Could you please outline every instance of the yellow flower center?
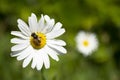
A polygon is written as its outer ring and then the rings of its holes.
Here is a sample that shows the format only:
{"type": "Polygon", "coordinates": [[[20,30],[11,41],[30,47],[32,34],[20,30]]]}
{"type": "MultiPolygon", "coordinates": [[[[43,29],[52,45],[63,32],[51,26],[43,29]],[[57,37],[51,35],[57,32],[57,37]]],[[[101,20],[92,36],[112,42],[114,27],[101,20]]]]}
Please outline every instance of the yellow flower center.
{"type": "Polygon", "coordinates": [[[30,38],[30,42],[33,48],[38,49],[40,49],[44,47],[46,43],[46,37],[43,33],[37,32],[36,33],[32,33],[30,38]]]}
{"type": "Polygon", "coordinates": [[[83,44],[86,48],[89,44],[88,40],[84,40],[83,43],[83,44]]]}

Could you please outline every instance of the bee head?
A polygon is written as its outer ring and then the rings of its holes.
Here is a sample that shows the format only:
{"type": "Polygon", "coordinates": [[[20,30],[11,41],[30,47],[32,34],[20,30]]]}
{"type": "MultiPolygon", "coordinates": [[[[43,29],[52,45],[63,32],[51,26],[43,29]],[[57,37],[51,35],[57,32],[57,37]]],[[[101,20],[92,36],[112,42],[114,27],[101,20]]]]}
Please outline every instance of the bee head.
{"type": "Polygon", "coordinates": [[[35,33],[32,33],[31,36],[35,39],[39,38],[38,37],[35,33]]]}

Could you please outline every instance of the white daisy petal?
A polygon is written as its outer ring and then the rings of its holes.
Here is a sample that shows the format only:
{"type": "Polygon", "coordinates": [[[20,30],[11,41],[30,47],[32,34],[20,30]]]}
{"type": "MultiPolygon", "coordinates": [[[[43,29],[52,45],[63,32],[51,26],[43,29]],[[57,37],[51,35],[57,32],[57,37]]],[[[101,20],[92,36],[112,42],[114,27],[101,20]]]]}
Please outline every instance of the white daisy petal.
{"type": "Polygon", "coordinates": [[[18,44],[13,46],[11,49],[11,51],[15,51],[22,50],[29,46],[29,42],[27,42],[23,44],[18,44]]]}
{"type": "Polygon", "coordinates": [[[67,52],[65,48],[64,47],[51,44],[48,44],[48,46],[62,53],[66,54],[67,52]]]}
{"type": "Polygon", "coordinates": [[[15,57],[19,55],[20,55],[20,53],[24,50],[20,51],[15,51],[10,54],[11,57],[15,57]]]}
{"type": "Polygon", "coordinates": [[[43,62],[45,66],[46,69],[50,68],[50,63],[48,55],[45,53],[45,50],[43,54],[42,52],[43,56],[43,62]]]}
{"type": "Polygon", "coordinates": [[[52,44],[61,46],[65,46],[67,44],[62,40],[57,40],[53,39],[51,40],[47,40],[47,44],[52,44]]]}
{"type": "Polygon", "coordinates": [[[31,61],[33,57],[33,56],[32,52],[31,55],[28,56],[23,62],[23,67],[24,69],[27,65],[28,67],[28,65],[31,61]]]}
{"type": "Polygon", "coordinates": [[[36,56],[37,61],[37,65],[36,66],[37,70],[41,70],[43,65],[43,55],[38,53],[38,56],[36,56]]]}
{"type": "Polygon", "coordinates": [[[58,37],[64,33],[65,31],[65,29],[60,29],[56,31],[51,31],[51,32],[46,34],[47,38],[48,39],[52,39],[58,37]]]}
{"type": "Polygon", "coordinates": [[[32,65],[31,63],[31,68],[34,69],[36,67],[37,63],[37,57],[36,59],[37,55],[38,54],[34,53],[33,58],[32,65]]]}
{"type": "Polygon", "coordinates": [[[20,19],[17,20],[18,24],[18,27],[24,35],[29,36],[30,36],[31,33],[29,28],[28,27],[28,26],[25,22],[20,19]]]}
{"type": "Polygon", "coordinates": [[[47,15],[44,16],[44,17],[47,23],[48,22],[50,21],[50,17],[47,15]]]}
{"type": "Polygon", "coordinates": [[[20,53],[21,55],[20,54],[17,58],[17,60],[21,60],[25,58],[31,54],[32,54],[32,47],[30,45],[29,47],[25,49],[25,50],[20,53]]]}
{"type": "Polygon", "coordinates": [[[54,19],[52,19],[48,22],[46,22],[46,24],[42,31],[42,32],[46,34],[47,33],[51,31],[55,23],[54,19]]]}
{"type": "Polygon", "coordinates": [[[52,18],[48,24],[50,28],[51,29],[52,29],[55,23],[55,20],[53,19],[52,18]]]}
{"type": "Polygon", "coordinates": [[[56,31],[59,30],[62,26],[63,25],[59,22],[57,23],[56,23],[52,31],[56,31]]]}
{"type": "Polygon", "coordinates": [[[17,31],[12,31],[11,34],[19,37],[25,39],[29,39],[29,37],[23,35],[21,32],[17,31]]]}
{"type": "Polygon", "coordinates": [[[24,51],[25,50],[28,48],[30,47],[27,47],[26,49],[17,51],[14,51],[10,54],[12,58],[13,57],[20,56],[24,51]]]}
{"type": "Polygon", "coordinates": [[[43,15],[41,15],[41,18],[38,23],[39,27],[38,26],[38,31],[42,32],[40,31],[42,31],[44,27],[44,23],[45,23],[43,15]]]}
{"type": "Polygon", "coordinates": [[[53,50],[47,46],[45,47],[46,51],[45,52],[53,59],[57,61],[59,61],[59,59],[57,55],[56,51],[53,50]]]}
{"type": "Polygon", "coordinates": [[[29,22],[28,20],[30,28],[30,29],[32,33],[37,31],[38,25],[36,16],[33,12],[31,15],[31,17],[29,17],[29,22]]]}
{"type": "Polygon", "coordinates": [[[30,40],[24,40],[20,38],[12,38],[11,41],[11,43],[19,44],[26,43],[30,40]]]}

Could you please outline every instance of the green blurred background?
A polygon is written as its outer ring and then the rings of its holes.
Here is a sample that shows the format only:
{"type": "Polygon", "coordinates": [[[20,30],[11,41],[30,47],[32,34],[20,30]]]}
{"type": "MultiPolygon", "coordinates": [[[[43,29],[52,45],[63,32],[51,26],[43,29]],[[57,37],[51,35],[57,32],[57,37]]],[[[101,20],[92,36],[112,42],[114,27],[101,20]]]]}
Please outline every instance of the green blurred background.
{"type": "Polygon", "coordinates": [[[0,0],[0,80],[120,80],[120,0],[0,0]],[[36,14],[39,20],[41,14],[46,14],[55,19],[56,22],[60,21],[66,29],[66,33],[59,38],[62,39],[67,42],[67,46],[66,47],[68,51],[69,52],[65,55],[59,55],[60,61],[58,62],[55,61],[50,58],[51,62],[51,67],[47,71],[44,67],[42,71],[39,71],[31,69],[30,64],[27,68],[22,68],[22,61],[18,61],[14,58],[10,57],[10,53],[11,53],[10,49],[13,44],[10,43],[10,40],[13,36],[10,35],[10,32],[14,30],[18,30],[17,23],[17,19],[20,18],[27,22],[28,18],[28,16],[30,16],[32,12],[36,14]],[[75,38],[77,34],[77,33],[82,30],[91,32],[96,33],[96,34],[99,41],[99,46],[98,50],[91,55],[87,57],[85,57],[77,51],[76,47],[75,38]]]}

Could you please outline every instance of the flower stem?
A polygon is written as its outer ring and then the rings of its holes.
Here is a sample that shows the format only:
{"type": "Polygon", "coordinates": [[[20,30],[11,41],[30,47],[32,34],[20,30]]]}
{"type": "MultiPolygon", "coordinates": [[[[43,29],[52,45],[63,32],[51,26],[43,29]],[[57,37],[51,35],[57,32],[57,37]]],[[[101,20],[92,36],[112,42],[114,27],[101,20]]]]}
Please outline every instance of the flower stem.
{"type": "Polygon", "coordinates": [[[41,74],[42,80],[46,80],[44,74],[44,69],[41,69],[41,74]]]}

